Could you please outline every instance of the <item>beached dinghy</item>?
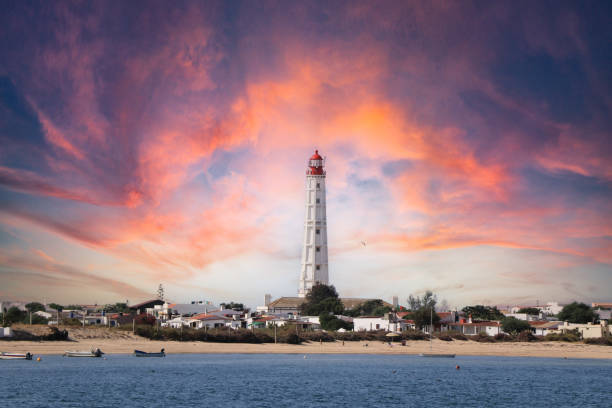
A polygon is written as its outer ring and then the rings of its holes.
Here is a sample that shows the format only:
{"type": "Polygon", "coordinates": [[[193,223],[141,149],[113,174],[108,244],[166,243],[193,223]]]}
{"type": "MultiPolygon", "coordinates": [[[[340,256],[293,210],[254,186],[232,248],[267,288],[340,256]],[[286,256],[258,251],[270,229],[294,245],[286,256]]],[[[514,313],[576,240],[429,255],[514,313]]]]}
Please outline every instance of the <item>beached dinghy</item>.
{"type": "Polygon", "coordinates": [[[151,353],[138,350],[134,350],[134,355],[137,357],[164,357],[166,356],[165,351],[166,350],[162,348],[160,352],[155,352],[151,353]]]}
{"type": "Polygon", "coordinates": [[[104,354],[98,347],[97,349],[93,349],[89,351],[65,351],[65,352],[64,356],[71,357],[100,357],[104,354]]]}
{"type": "Polygon", "coordinates": [[[18,353],[0,352],[0,359],[7,360],[32,360],[32,354],[28,352],[26,353],[18,353]]]}

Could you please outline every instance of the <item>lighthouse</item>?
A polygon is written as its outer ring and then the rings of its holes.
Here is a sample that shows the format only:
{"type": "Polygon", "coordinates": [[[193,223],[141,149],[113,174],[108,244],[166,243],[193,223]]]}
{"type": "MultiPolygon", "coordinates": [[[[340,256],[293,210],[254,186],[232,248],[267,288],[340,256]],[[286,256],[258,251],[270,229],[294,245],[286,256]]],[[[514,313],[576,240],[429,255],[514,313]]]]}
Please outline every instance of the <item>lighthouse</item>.
{"type": "Polygon", "coordinates": [[[298,293],[298,297],[304,297],[316,282],[328,285],[328,258],[326,212],[326,204],[325,183],[326,173],[324,169],[324,160],[316,149],[314,154],[310,158],[307,165],[306,178],[305,218],[300,277],[298,293]]]}

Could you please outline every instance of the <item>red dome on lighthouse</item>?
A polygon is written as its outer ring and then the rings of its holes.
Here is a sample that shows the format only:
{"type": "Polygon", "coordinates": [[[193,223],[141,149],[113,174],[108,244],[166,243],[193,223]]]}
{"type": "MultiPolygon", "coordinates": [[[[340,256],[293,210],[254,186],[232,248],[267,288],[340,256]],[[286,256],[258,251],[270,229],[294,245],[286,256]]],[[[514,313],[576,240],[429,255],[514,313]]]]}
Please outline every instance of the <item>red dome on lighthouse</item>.
{"type": "Polygon", "coordinates": [[[318,150],[315,150],[315,152],[310,158],[308,162],[308,166],[307,173],[309,175],[325,175],[325,171],[323,169],[324,163],[324,159],[318,154],[318,150]]]}
{"type": "Polygon", "coordinates": [[[318,150],[315,150],[315,153],[311,156],[310,160],[322,160],[322,157],[318,154],[318,150]]]}

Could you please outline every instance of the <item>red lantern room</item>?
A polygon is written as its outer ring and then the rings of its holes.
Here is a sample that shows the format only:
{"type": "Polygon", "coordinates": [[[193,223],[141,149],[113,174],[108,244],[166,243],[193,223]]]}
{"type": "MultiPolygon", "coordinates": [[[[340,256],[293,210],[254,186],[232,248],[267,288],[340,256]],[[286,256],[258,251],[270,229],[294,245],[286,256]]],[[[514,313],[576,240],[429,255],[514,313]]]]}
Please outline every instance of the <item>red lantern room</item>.
{"type": "Polygon", "coordinates": [[[318,154],[318,150],[315,150],[315,152],[310,158],[308,163],[308,167],[306,174],[309,175],[325,175],[325,171],[323,169],[324,163],[324,159],[318,154]]]}

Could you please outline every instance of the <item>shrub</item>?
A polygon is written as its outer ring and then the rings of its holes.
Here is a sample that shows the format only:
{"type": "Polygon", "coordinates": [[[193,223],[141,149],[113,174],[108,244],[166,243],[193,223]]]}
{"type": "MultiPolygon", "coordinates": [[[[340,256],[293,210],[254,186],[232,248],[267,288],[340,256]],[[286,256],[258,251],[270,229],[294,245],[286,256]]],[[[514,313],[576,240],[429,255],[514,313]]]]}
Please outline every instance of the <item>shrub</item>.
{"type": "Polygon", "coordinates": [[[580,335],[576,332],[571,331],[573,332],[559,333],[550,333],[542,338],[546,341],[557,341],[572,342],[576,342],[580,341],[580,335]]]}
{"type": "Polygon", "coordinates": [[[515,335],[524,331],[532,329],[527,321],[517,319],[513,317],[507,317],[502,320],[502,327],[503,331],[510,334],[515,335]]]}
{"type": "Polygon", "coordinates": [[[532,334],[530,330],[526,330],[519,333],[516,337],[516,341],[521,342],[528,342],[537,341],[537,338],[532,334]]]}
{"type": "Polygon", "coordinates": [[[340,341],[371,341],[375,340],[376,336],[370,332],[360,331],[358,332],[336,332],[333,334],[336,339],[340,341]]]}
{"type": "Polygon", "coordinates": [[[83,325],[82,320],[80,320],[76,318],[66,318],[61,320],[61,325],[64,326],[81,326],[83,325]]]}
{"type": "Polygon", "coordinates": [[[41,340],[48,341],[63,341],[68,340],[68,331],[66,330],[60,330],[56,327],[50,327],[51,331],[51,333],[41,336],[41,340]]]}
{"type": "Polygon", "coordinates": [[[499,333],[494,336],[494,340],[497,341],[501,342],[512,341],[512,337],[504,333],[499,333]]]}
{"type": "Polygon", "coordinates": [[[301,344],[302,340],[298,335],[294,333],[290,333],[284,338],[284,342],[288,343],[289,344],[301,344]]]}
{"type": "Polygon", "coordinates": [[[452,337],[451,337],[447,335],[441,335],[437,337],[439,339],[443,341],[451,341],[453,340],[452,337]]]}
{"type": "Polygon", "coordinates": [[[315,331],[313,332],[300,332],[301,336],[304,340],[318,342],[333,342],[336,340],[335,337],[330,334],[326,332],[320,331],[315,331]]]}
{"type": "Polygon", "coordinates": [[[599,338],[589,338],[584,341],[586,344],[601,345],[612,346],[612,337],[601,337],[599,338]]]}
{"type": "Polygon", "coordinates": [[[402,331],[401,338],[403,340],[427,340],[429,339],[429,335],[420,331],[414,330],[408,330],[403,332],[402,331]]]}
{"type": "Polygon", "coordinates": [[[467,341],[468,339],[466,336],[461,333],[457,332],[449,332],[450,337],[456,340],[467,341]]]}
{"type": "Polygon", "coordinates": [[[481,332],[476,335],[470,336],[469,335],[469,339],[478,342],[495,342],[495,340],[490,336],[484,332],[481,332]]]}

